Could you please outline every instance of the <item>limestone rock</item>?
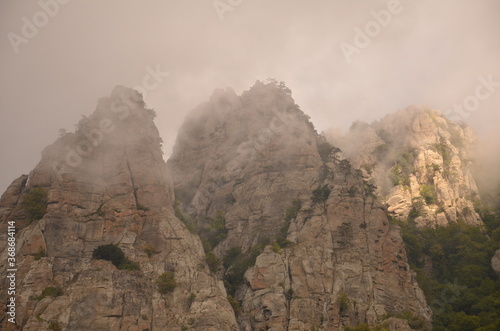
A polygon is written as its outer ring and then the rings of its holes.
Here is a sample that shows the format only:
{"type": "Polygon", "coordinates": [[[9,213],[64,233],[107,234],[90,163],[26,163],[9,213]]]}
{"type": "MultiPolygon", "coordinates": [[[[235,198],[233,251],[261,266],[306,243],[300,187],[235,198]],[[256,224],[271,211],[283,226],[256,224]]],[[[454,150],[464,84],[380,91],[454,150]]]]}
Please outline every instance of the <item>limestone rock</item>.
{"type": "Polygon", "coordinates": [[[188,116],[179,134],[172,156],[167,162],[174,181],[176,196],[185,205],[191,216],[201,223],[208,217],[214,217],[219,210],[225,212],[226,226],[229,230],[228,237],[221,246],[222,250],[235,246],[239,246],[246,250],[255,245],[262,239],[274,236],[283,224],[283,213],[293,199],[309,196],[311,188],[318,182],[318,171],[322,163],[316,148],[316,136],[306,115],[295,105],[291,96],[277,88],[272,88],[259,82],[254,87],[237,98],[232,91],[215,93],[207,104],[201,106],[188,116]]]}
{"type": "MultiPolygon", "coordinates": [[[[431,311],[408,263],[399,227],[388,221],[385,208],[375,196],[374,187],[345,157],[339,149],[328,144],[292,99],[290,91],[283,83],[258,83],[240,96],[230,89],[215,91],[209,101],[195,109],[185,120],[168,164],[163,161],[160,138],[153,121],[154,112],[146,108],[139,94],[124,87],[115,88],[110,97],[100,99],[95,113],[81,120],[75,133],[66,134],[42,152],[42,159],[32,172],[15,180],[0,200],[0,224],[16,221],[17,266],[16,322],[24,330],[214,330],[333,330],[365,323],[376,325],[385,321],[391,330],[407,330],[408,322],[387,316],[411,312],[427,323],[431,321],[431,311]],[[214,251],[222,261],[229,249],[237,246],[246,257],[254,255],[255,262],[245,268],[234,296],[242,304],[237,318],[231,304],[238,310],[236,302],[227,296],[223,279],[231,267],[210,273],[201,240],[177,217],[173,205],[177,198],[197,225],[205,226],[222,212],[225,231],[214,251]],[[108,244],[116,244],[141,270],[118,269],[110,261],[93,259],[94,248],[108,244]],[[167,272],[174,275],[176,285],[164,293],[159,293],[156,282],[159,276],[167,272]]],[[[392,187],[390,208],[393,213],[410,213],[409,209],[429,173],[416,172],[408,175],[408,185],[392,187]]],[[[462,215],[457,210],[456,187],[443,180],[448,174],[437,170],[432,173],[439,199],[448,202],[437,214],[441,223],[462,215]]],[[[424,117],[417,120],[407,119],[402,122],[419,136],[408,137],[408,145],[434,144],[434,133],[452,139],[440,125],[448,124],[438,118],[436,127],[429,126],[435,119],[424,117]]],[[[387,139],[374,127],[358,123],[367,133],[369,145],[360,140],[364,164],[379,159],[372,151],[387,139]]],[[[439,150],[425,149],[414,158],[415,166],[426,168],[429,162],[444,162],[439,150]]],[[[449,146],[453,153],[446,161],[452,169],[461,168],[460,151],[449,146]]],[[[0,329],[9,331],[13,326],[6,321],[6,301],[1,301],[0,329]]],[[[0,252],[7,254],[7,233],[0,234],[0,252]]],[[[7,298],[7,279],[0,280],[0,298],[7,298]]],[[[432,205],[423,205],[422,223],[434,210],[432,205]]],[[[2,259],[0,269],[4,274],[9,265],[2,259]]],[[[383,173],[384,169],[373,166],[372,173],[383,173]]],[[[394,121],[392,130],[403,130],[394,121]]],[[[470,137],[464,128],[463,137],[470,137]]]]}
{"type": "Polygon", "coordinates": [[[366,178],[376,184],[378,188],[377,194],[384,200],[393,217],[403,220],[413,219],[421,226],[447,225],[451,222],[462,221],[473,226],[482,224],[481,218],[475,210],[473,203],[479,199],[478,189],[471,173],[470,161],[475,140],[474,131],[463,123],[456,123],[444,118],[439,111],[412,106],[389,115],[371,124],[355,122],[346,136],[341,138],[326,134],[333,144],[338,144],[355,167],[362,169],[366,178]]]}
{"type": "Polygon", "coordinates": [[[224,213],[227,236],[214,250],[222,260],[230,247],[240,247],[245,253],[266,240],[275,241],[283,228],[289,243],[287,247],[267,246],[257,258],[255,264],[246,271],[244,284],[236,291],[236,297],[242,304],[239,322],[242,330],[309,330],[313,328],[331,330],[363,323],[376,324],[382,322],[386,315],[410,311],[428,321],[431,317],[431,312],[412,272],[409,267],[399,227],[389,224],[382,205],[375,199],[369,186],[337,149],[328,145],[316,132],[306,116],[293,101],[286,87],[274,83],[264,84],[258,81],[252,88],[238,97],[232,91],[218,92],[211,100],[194,111],[183,124],[172,156],[167,163],[173,176],[176,195],[191,216],[198,224],[203,225],[219,211],[224,213]],[[298,199],[301,204],[301,211],[290,209],[298,199]]]}
{"type": "MultiPolygon", "coordinates": [[[[67,134],[43,151],[41,161],[29,175],[16,179],[2,197],[0,204],[0,223],[4,226],[10,221],[15,221],[17,228],[17,266],[16,317],[17,325],[24,330],[47,330],[59,327],[68,330],[237,330],[235,315],[227,299],[222,282],[210,273],[204,259],[204,252],[199,238],[188,231],[182,222],[175,217],[172,206],[174,201],[172,182],[160,149],[161,141],[153,121],[153,111],[144,108],[142,97],[133,90],[117,86],[109,97],[101,99],[94,114],[79,122],[77,132],[67,134]],[[92,259],[93,250],[99,245],[117,244],[129,259],[138,263],[141,270],[119,270],[110,261],[92,259]],[[26,209],[25,203],[37,188],[47,192],[46,212],[41,219],[32,219],[26,209]],[[159,275],[167,271],[174,273],[177,286],[172,292],[164,294],[158,292],[155,283],[159,275]],[[57,295],[41,295],[46,288],[58,288],[57,295]]],[[[0,290],[2,310],[4,315],[7,282],[3,277],[0,290]]],[[[4,317],[0,318],[0,329],[7,330],[12,326],[4,317]]],[[[0,251],[6,256],[6,240],[1,240],[0,251]]],[[[0,268],[5,275],[6,260],[1,259],[0,268]]]]}

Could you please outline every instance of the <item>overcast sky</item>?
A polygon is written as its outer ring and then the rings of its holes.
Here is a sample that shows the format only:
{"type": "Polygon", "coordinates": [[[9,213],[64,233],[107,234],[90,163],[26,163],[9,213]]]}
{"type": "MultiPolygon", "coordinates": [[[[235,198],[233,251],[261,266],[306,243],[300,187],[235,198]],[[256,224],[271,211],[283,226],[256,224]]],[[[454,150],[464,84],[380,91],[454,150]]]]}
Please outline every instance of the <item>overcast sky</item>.
{"type": "Polygon", "coordinates": [[[260,80],[270,77],[285,81],[298,105],[311,116],[319,131],[332,127],[346,129],[356,119],[371,121],[412,104],[424,104],[436,109],[447,110],[454,104],[469,100],[474,109],[465,119],[493,141],[496,149],[500,116],[500,86],[481,89],[481,99],[476,106],[473,99],[481,77],[500,82],[500,1],[420,0],[382,1],[324,0],[174,0],[157,1],[97,0],[58,0],[66,3],[54,7],[55,0],[28,1],[0,0],[0,192],[4,191],[13,179],[32,170],[39,160],[41,150],[56,139],[60,128],[72,131],[82,115],[91,115],[99,97],[107,96],[115,85],[139,86],[152,69],[170,75],[159,78],[160,83],[146,95],[146,103],[158,113],[156,123],[165,142],[166,157],[175,141],[176,131],[188,110],[208,99],[215,88],[231,86],[239,94],[260,80]],[[379,15],[383,24],[376,22],[373,12],[390,15],[379,15]],[[367,30],[368,36],[360,37],[358,32],[367,30]],[[53,17],[43,13],[43,6],[53,17]]]}

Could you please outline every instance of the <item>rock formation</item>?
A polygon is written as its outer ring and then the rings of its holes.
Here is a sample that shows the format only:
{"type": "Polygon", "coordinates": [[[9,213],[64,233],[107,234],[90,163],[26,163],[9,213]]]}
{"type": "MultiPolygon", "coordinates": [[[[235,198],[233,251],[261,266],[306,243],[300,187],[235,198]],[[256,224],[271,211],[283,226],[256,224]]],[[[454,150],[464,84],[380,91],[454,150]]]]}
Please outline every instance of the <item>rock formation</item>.
{"type": "MultiPolygon", "coordinates": [[[[385,208],[374,195],[376,187],[317,132],[307,116],[296,105],[286,85],[272,81],[266,84],[259,82],[239,96],[232,90],[216,90],[210,100],[192,111],[181,128],[173,154],[166,165],[163,160],[160,137],[153,121],[154,111],[146,109],[141,96],[131,89],[116,87],[110,97],[100,99],[95,112],[78,123],[76,132],[65,134],[42,152],[42,159],[32,172],[13,181],[0,200],[0,222],[4,228],[15,223],[17,252],[14,266],[0,260],[0,271],[16,268],[16,325],[8,322],[7,305],[9,279],[0,280],[1,330],[50,330],[342,330],[346,326],[385,324],[391,330],[410,330],[409,322],[399,317],[410,314],[423,327],[429,326],[431,311],[408,263],[400,228],[388,221],[385,208]]],[[[9,252],[9,232],[1,231],[0,241],[3,257],[9,252]]],[[[453,156],[450,166],[460,167],[453,156]]],[[[436,168],[434,177],[439,178],[440,170],[436,168]]]]}
{"type": "MultiPolygon", "coordinates": [[[[352,167],[337,148],[331,146],[317,134],[307,117],[294,102],[285,84],[257,82],[251,89],[238,96],[230,89],[216,91],[208,102],[195,109],[187,118],[180,131],[173,154],[167,163],[172,174],[176,196],[197,225],[203,228],[220,213],[224,214],[226,232],[213,250],[222,261],[228,262],[228,254],[236,248],[242,251],[241,259],[255,253],[257,247],[264,247],[237,287],[234,294],[242,304],[238,319],[243,330],[341,330],[343,326],[354,326],[361,323],[378,324],[388,317],[410,312],[426,321],[430,321],[430,309],[408,265],[399,227],[389,223],[383,207],[374,196],[374,186],[363,180],[360,171],[352,167]]],[[[227,263],[218,271],[229,286],[236,267],[227,263]]],[[[405,323],[391,321],[398,326],[405,323]]]]}
{"type": "Polygon", "coordinates": [[[478,188],[471,173],[472,150],[476,138],[472,129],[463,123],[456,123],[447,119],[438,111],[413,106],[399,111],[371,124],[355,122],[346,136],[338,137],[326,134],[331,142],[340,146],[344,153],[354,166],[363,170],[364,176],[378,187],[377,193],[386,204],[391,215],[402,220],[412,219],[420,226],[446,225],[451,222],[461,221],[473,225],[483,224],[473,205],[479,200],[478,188]]]}
{"type": "MultiPolygon", "coordinates": [[[[0,223],[4,226],[14,221],[17,227],[16,320],[17,326],[24,330],[237,330],[235,315],[227,299],[223,283],[211,274],[205,262],[202,245],[198,237],[190,233],[173,212],[173,188],[161,151],[161,140],[153,121],[153,112],[144,108],[143,98],[131,89],[116,87],[109,98],[100,99],[95,113],[79,122],[77,132],[64,135],[43,151],[41,161],[28,176],[24,175],[14,181],[2,197],[0,203],[0,223]],[[106,244],[115,244],[124,252],[129,264],[118,269],[109,261],[92,258],[94,249],[106,244]],[[156,282],[163,273],[174,277],[164,294],[158,291],[156,282]]],[[[0,325],[1,330],[16,330],[5,314],[8,283],[3,276],[0,291],[2,314],[0,325]]],[[[0,239],[2,256],[7,256],[6,232],[2,230],[0,239]]],[[[0,269],[4,275],[7,268],[6,259],[1,259],[0,269]]]]}

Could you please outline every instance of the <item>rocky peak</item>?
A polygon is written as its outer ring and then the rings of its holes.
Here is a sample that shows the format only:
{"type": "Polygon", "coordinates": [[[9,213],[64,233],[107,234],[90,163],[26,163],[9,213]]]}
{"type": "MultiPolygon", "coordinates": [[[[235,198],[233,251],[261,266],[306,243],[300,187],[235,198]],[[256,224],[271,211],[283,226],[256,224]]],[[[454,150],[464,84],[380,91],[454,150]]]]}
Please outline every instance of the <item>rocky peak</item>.
{"type": "Polygon", "coordinates": [[[474,208],[474,202],[479,199],[478,189],[471,172],[471,152],[476,138],[472,129],[463,123],[456,123],[446,119],[439,111],[413,106],[389,115],[371,124],[356,122],[345,137],[341,138],[329,136],[330,140],[339,145],[353,165],[363,170],[365,176],[378,186],[378,193],[387,205],[392,216],[404,220],[410,218],[421,226],[445,225],[451,222],[463,221],[469,224],[482,224],[481,220],[474,208]]]}
{"type": "MultiPolygon", "coordinates": [[[[51,330],[57,329],[80,330],[98,329],[107,330],[180,330],[184,328],[210,330],[233,330],[237,328],[234,313],[228,301],[222,283],[211,274],[205,261],[202,245],[198,237],[190,233],[173,212],[173,188],[161,151],[161,139],[153,122],[154,112],[145,108],[142,98],[136,91],[123,87],[116,87],[109,97],[100,99],[95,112],[78,123],[76,132],[65,134],[43,151],[41,161],[30,174],[14,181],[2,198],[0,204],[0,221],[3,225],[15,220],[17,229],[17,325],[24,330],[51,330]],[[116,245],[126,258],[122,264],[115,266],[111,262],[93,258],[94,249],[110,244],[116,245]],[[169,287],[163,293],[156,284],[162,279],[165,283],[170,279],[169,287]]],[[[2,279],[0,291],[2,298],[6,298],[6,281],[2,279]]],[[[2,232],[2,254],[6,255],[6,235],[2,232]]],[[[2,318],[0,324],[3,330],[8,330],[12,325],[2,318]]],[[[0,268],[5,271],[7,261],[1,260],[0,268]]]]}
{"type": "Polygon", "coordinates": [[[373,195],[373,189],[341,154],[339,149],[332,146],[317,134],[308,118],[293,101],[290,90],[283,84],[257,82],[251,89],[236,97],[218,92],[217,97],[193,111],[182,126],[173,154],[167,163],[172,174],[176,196],[182,203],[186,212],[206,234],[213,231],[214,219],[223,220],[224,232],[208,246],[223,263],[217,271],[232,293],[242,304],[238,321],[242,330],[300,330],[319,329],[330,330],[367,322],[373,325],[381,323],[389,313],[396,316],[407,310],[427,323],[430,318],[430,310],[408,264],[399,228],[389,223],[382,206],[373,195]]]}
{"type": "MultiPolygon", "coordinates": [[[[331,330],[367,323],[374,326],[385,322],[391,330],[409,329],[408,323],[397,317],[410,314],[424,326],[430,322],[431,312],[409,266],[399,227],[389,222],[383,206],[375,196],[374,187],[340,152],[317,133],[308,117],[295,103],[285,83],[259,82],[239,96],[230,89],[215,91],[208,101],[190,112],[181,129],[172,156],[166,165],[161,154],[161,139],[153,122],[154,112],[147,109],[138,93],[125,87],[116,87],[109,97],[100,99],[96,111],[78,123],[76,132],[65,134],[42,152],[42,159],[32,172],[15,180],[0,200],[0,223],[15,222],[17,231],[17,325],[24,330],[87,330],[92,328],[107,330],[331,330]]],[[[7,282],[4,278],[0,283],[0,297],[6,298],[7,282]]],[[[12,327],[2,315],[0,322],[3,331],[12,327]]],[[[7,270],[6,261],[0,261],[0,270],[7,270]]],[[[8,248],[4,243],[0,248],[5,256],[8,248]]],[[[0,242],[7,243],[6,234],[2,233],[0,242]]]]}
{"type": "Polygon", "coordinates": [[[229,248],[237,244],[247,250],[261,239],[275,234],[283,224],[282,212],[295,199],[306,193],[317,180],[321,160],[316,150],[316,135],[308,118],[298,107],[284,88],[274,83],[265,84],[258,82],[250,89],[237,98],[232,92],[222,93],[216,92],[209,103],[203,105],[188,116],[179,134],[173,154],[168,162],[172,173],[177,197],[199,224],[212,217],[220,210],[225,211],[229,204],[232,208],[226,212],[226,227],[231,230],[224,244],[229,248]],[[245,220],[236,222],[236,216],[245,220]]]}

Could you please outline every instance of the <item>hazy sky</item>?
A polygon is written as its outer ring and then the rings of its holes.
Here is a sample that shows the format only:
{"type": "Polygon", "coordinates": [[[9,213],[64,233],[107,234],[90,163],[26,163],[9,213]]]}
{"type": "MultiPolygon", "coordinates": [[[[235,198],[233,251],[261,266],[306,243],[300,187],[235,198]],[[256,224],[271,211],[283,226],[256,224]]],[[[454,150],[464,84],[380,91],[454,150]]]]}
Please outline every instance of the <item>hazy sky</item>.
{"type": "Polygon", "coordinates": [[[109,94],[115,85],[138,86],[152,69],[170,73],[146,96],[146,103],[158,113],[156,123],[165,142],[166,157],[175,139],[176,131],[188,110],[208,99],[214,88],[231,86],[239,94],[255,82],[270,77],[285,81],[302,110],[309,114],[319,130],[333,127],[345,129],[357,118],[369,122],[412,104],[423,104],[443,110],[468,99],[474,110],[468,120],[482,133],[491,133],[492,148],[497,149],[500,106],[500,86],[481,89],[481,99],[476,106],[473,99],[481,77],[500,83],[500,1],[420,0],[382,1],[324,0],[163,0],[138,1],[122,0],[60,0],[59,8],[54,6],[55,0],[28,1],[0,0],[0,192],[4,191],[13,179],[32,170],[39,160],[41,150],[57,138],[59,127],[72,131],[83,114],[88,115],[94,111],[98,98],[109,94]],[[376,21],[372,12],[379,13],[383,10],[390,15],[380,15],[384,27],[376,21]],[[349,64],[341,48],[342,44],[352,52],[349,64]],[[370,36],[354,38],[366,29],[370,36]],[[37,31],[29,28],[32,23],[38,24],[37,31]],[[53,17],[43,13],[43,6],[53,17]]]}

